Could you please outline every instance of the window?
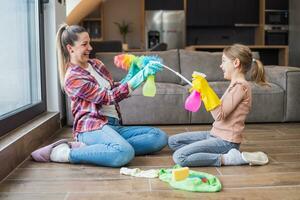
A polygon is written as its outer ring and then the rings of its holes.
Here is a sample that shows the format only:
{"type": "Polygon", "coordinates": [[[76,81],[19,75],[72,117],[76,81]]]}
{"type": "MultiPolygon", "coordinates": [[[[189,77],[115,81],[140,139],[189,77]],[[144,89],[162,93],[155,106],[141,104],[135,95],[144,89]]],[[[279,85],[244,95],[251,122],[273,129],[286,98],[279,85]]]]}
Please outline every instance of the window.
{"type": "Polygon", "coordinates": [[[44,59],[43,32],[43,8],[40,0],[10,0],[0,2],[0,19],[1,23],[0,40],[0,89],[0,136],[28,121],[46,110],[45,93],[44,59]]]}

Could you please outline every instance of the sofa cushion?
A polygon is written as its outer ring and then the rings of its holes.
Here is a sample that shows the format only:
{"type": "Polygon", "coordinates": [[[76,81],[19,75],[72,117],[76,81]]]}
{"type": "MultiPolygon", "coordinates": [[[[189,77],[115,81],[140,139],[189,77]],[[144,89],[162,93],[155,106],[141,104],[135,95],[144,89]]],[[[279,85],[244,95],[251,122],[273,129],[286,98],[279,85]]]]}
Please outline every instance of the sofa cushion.
{"type": "Polygon", "coordinates": [[[177,84],[167,83],[156,83],[157,91],[155,97],[152,98],[143,96],[142,91],[142,86],[133,92],[131,97],[120,102],[121,111],[123,120],[123,124],[190,124],[189,114],[184,108],[184,102],[188,94],[185,87],[177,84]]]}
{"type": "MultiPolygon", "coordinates": [[[[178,50],[168,50],[170,51],[152,52],[131,52],[131,54],[139,56],[144,55],[157,55],[163,59],[163,63],[169,67],[176,71],[179,71],[179,65],[178,50]]],[[[115,81],[120,81],[126,74],[127,73],[123,70],[118,68],[114,66],[113,60],[115,55],[119,55],[121,53],[97,53],[95,57],[99,59],[104,63],[111,73],[115,81]]],[[[180,78],[173,73],[166,69],[162,70],[164,71],[158,73],[156,76],[156,82],[175,83],[181,83],[181,82],[180,78]]]]}
{"type": "Polygon", "coordinates": [[[210,81],[222,81],[224,80],[223,76],[223,72],[220,68],[221,60],[222,56],[222,52],[216,52],[210,53],[212,52],[197,51],[179,50],[180,60],[181,74],[187,78],[187,79],[191,79],[191,76],[194,70],[195,71],[201,72],[207,75],[207,80],[210,81]]]}
{"type": "MultiPolygon", "coordinates": [[[[220,68],[220,66],[222,59],[222,52],[216,52],[196,51],[180,50],[179,52],[180,58],[180,62],[181,74],[187,78],[187,79],[191,79],[191,76],[194,70],[195,71],[201,72],[207,75],[207,80],[210,81],[225,81],[223,76],[223,72],[220,68]]],[[[253,52],[253,57],[257,59],[259,59],[259,53],[257,52],[253,52]]]]}
{"type": "MultiPolygon", "coordinates": [[[[271,87],[262,87],[252,82],[251,83],[252,91],[252,95],[253,99],[251,111],[247,117],[246,122],[274,122],[283,121],[284,117],[284,90],[276,84],[270,84],[271,87]]],[[[211,123],[214,121],[210,113],[206,112],[203,104],[197,113],[192,113],[191,118],[191,123],[211,123]]],[[[209,83],[219,97],[221,98],[224,93],[229,85],[229,81],[221,81],[217,82],[211,82],[209,83]]]]}
{"type": "Polygon", "coordinates": [[[299,100],[300,94],[300,68],[295,67],[281,66],[266,66],[265,68],[266,70],[266,74],[269,82],[271,82],[277,84],[284,89],[285,93],[285,120],[283,121],[300,121],[300,104],[299,100]]]}
{"type": "Polygon", "coordinates": [[[252,107],[246,121],[249,122],[282,122],[284,119],[284,90],[279,86],[275,84],[271,83],[270,84],[271,87],[263,87],[259,86],[256,84],[252,83],[252,97],[253,95],[252,107]]]}

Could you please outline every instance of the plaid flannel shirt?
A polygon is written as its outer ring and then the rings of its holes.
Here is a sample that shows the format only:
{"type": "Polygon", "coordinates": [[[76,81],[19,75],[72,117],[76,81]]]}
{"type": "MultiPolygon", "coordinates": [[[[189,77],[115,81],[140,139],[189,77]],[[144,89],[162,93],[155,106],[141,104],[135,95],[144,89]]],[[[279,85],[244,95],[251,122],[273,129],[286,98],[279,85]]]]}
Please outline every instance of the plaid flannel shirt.
{"type": "Polygon", "coordinates": [[[66,73],[65,78],[65,84],[64,89],[66,93],[71,99],[71,107],[72,113],[74,117],[73,130],[73,136],[76,140],[78,134],[84,132],[96,130],[102,128],[108,121],[106,116],[103,116],[100,110],[102,105],[115,105],[117,111],[120,119],[121,120],[120,108],[119,107],[118,102],[128,97],[129,93],[129,88],[127,83],[121,84],[117,82],[113,82],[112,77],[108,71],[105,66],[100,60],[96,59],[91,59],[87,62],[89,62],[95,70],[98,73],[109,82],[111,86],[111,90],[106,89],[100,86],[96,80],[89,72],[77,65],[68,64],[66,73]]]}

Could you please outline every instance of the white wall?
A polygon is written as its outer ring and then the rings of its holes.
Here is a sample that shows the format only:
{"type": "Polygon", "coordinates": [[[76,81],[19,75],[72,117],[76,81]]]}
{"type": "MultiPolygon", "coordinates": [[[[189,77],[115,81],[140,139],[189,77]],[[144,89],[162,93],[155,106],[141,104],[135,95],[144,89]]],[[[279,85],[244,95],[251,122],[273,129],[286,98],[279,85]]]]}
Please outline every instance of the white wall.
{"type": "Polygon", "coordinates": [[[123,19],[128,22],[133,22],[131,27],[133,31],[127,35],[127,42],[130,48],[142,48],[141,28],[142,22],[142,0],[107,0],[102,4],[104,7],[104,13],[103,17],[104,23],[104,40],[122,40],[122,36],[120,35],[117,26],[113,22],[122,22],[123,19]]]}
{"type": "Polygon", "coordinates": [[[45,40],[45,54],[46,76],[47,98],[47,105],[48,111],[52,111],[55,112],[60,111],[62,117],[66,116],[62,109],[65,108],[64,99],[62,99],[60,87],[58,77],[57,60],[56,55],[56,43],[55,36],[56,38],[56,33],[60,24],[64,22],[66,18],[66,9],[65,5],[59,3],[55,0],[50,0],[48,4],[45,4],[44,9],[45,18],[44,16],[45,40]]]}
{"type": "Polygon", "coordinates": [[[66,15],[68,15],[72,10],[81,0],[66,0],[66,15]]]}

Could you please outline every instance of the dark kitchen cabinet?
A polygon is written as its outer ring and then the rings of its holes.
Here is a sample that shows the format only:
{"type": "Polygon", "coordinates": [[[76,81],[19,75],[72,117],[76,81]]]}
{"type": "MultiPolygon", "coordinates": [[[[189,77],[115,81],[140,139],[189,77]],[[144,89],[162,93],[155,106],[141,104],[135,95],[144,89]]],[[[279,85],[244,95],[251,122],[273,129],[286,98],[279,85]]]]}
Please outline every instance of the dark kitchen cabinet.
{"type": "Polygon", "coordinates": [[[259,0],[235,0],[235,5],[234,3],[235,8],[234,19],[234,24],[243,24],[248,25],[246,24],[258,25],[259,23],[259,0]]]}
{"type": "Polygon", "coordinates": [[[259,24],[259,0],[187,0],[187,26],[234,26],[238,24],[259,24]]]}
{"type": "Polygon", "coordinates": [[[184,10],[184,1],[182,0],[145,0],[145,10],[184,10]]]}
{"type": "Polygon", "coordinates": [[[187,21],[187,26],[207,26],[211,25],[209,23],[210,8],[209,10],[210,4],[209,0],[188,0],[187,3],[187,16],[186,23],[187,21]]]}
{"type": "Polygon", "coordinates": [[[221,0],[188,0],[187,3],[187,25],[190,26],[233,26],[233,15],[232,17],[233,12],[234,0],[225,0],[227,1],[221,0]]]}
{"type": "Polygon", "coordinates": [[[289,0],[264,0],[266,1],[265,4],[265,9],[268,10],[289,10],[289,0]]]}
{"type": "Polygon", "coordinates": [[[211,25],[214,26],[233,26],[234,24],[234,15],[235,11],[233,10],[234,6],[234,1],[236,0],[210,0],[211,5],[210,7],[210,11],[209,20],[211,25]]]}

